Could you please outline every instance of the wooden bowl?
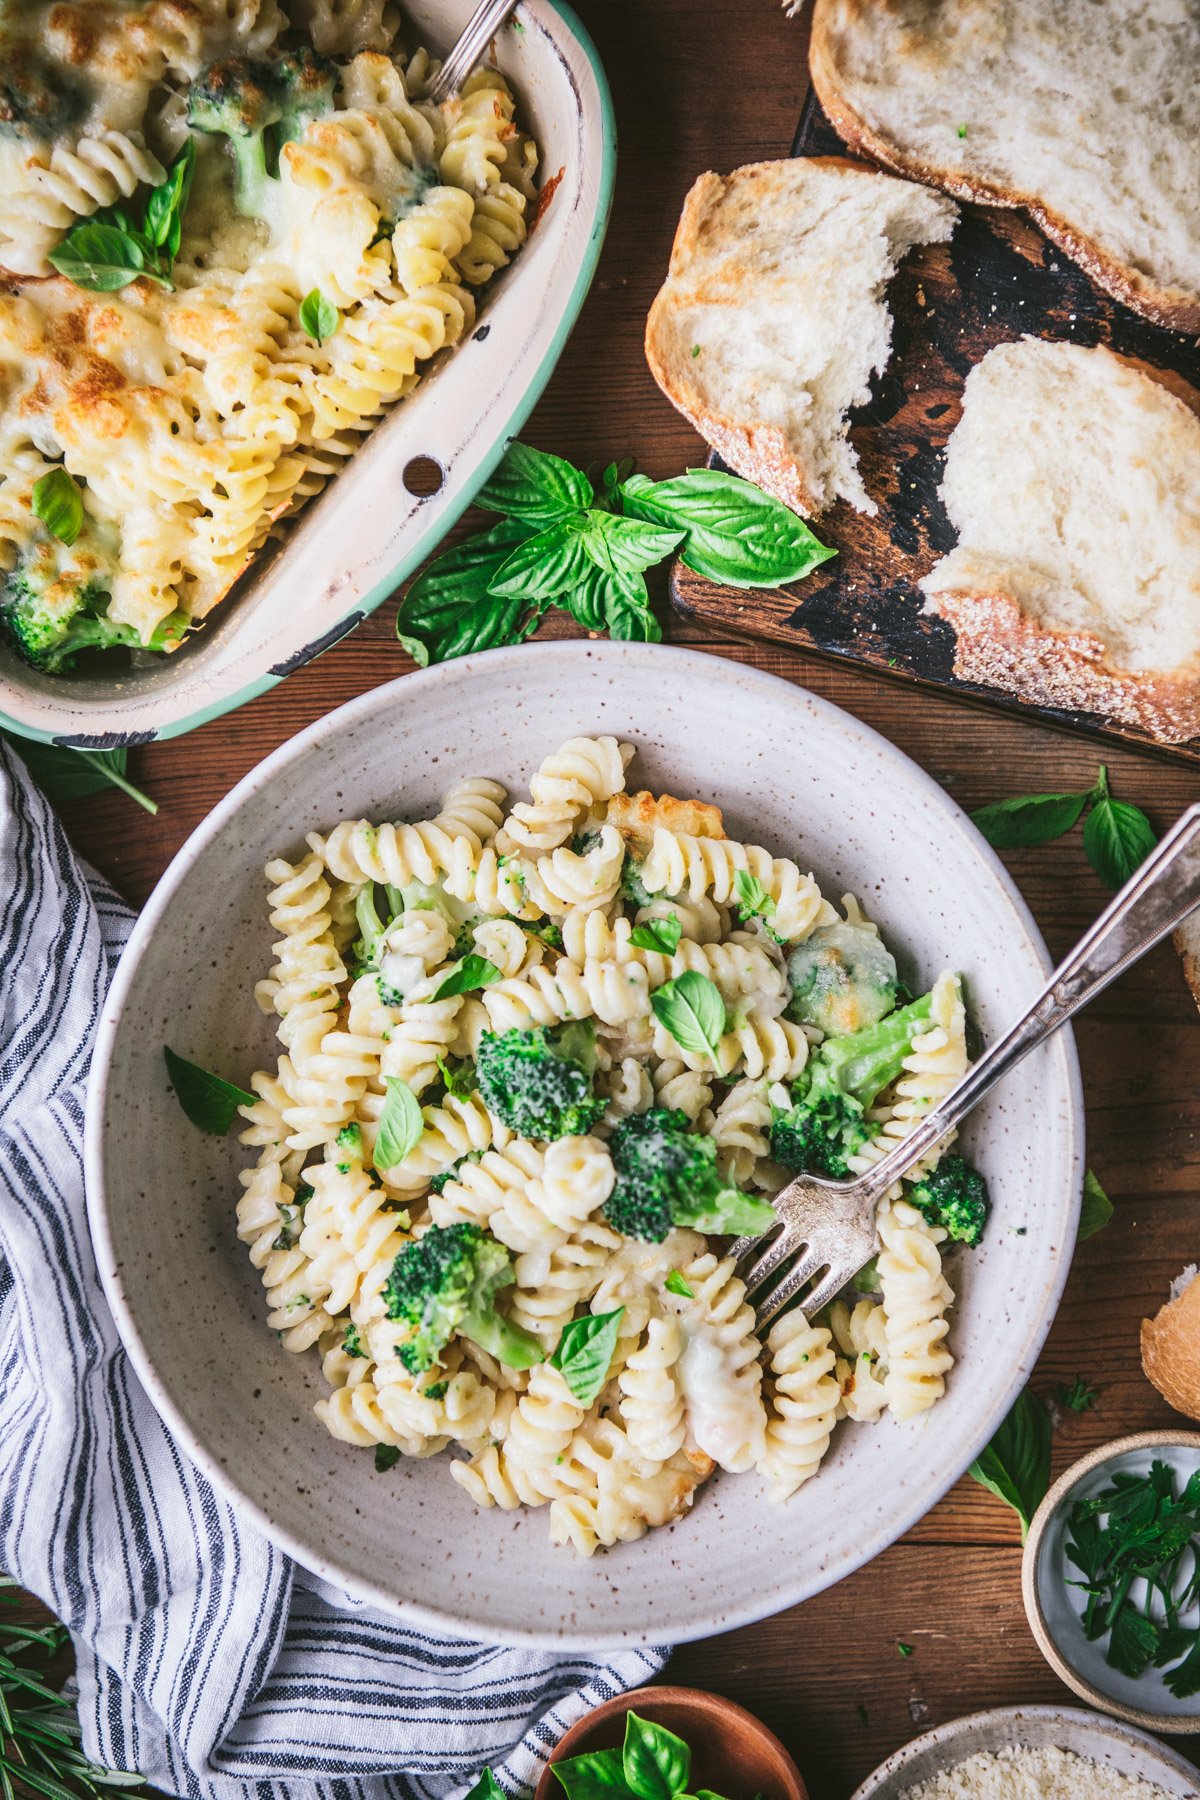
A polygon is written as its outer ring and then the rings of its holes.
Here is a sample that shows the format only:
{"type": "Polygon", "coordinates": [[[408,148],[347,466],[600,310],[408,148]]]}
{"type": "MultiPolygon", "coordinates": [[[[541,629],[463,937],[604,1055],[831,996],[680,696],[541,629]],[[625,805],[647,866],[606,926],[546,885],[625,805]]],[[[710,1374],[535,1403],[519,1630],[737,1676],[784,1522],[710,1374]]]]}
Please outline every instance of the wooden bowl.
{"type": "Polygon", "coordinates": [[[772,1732],[743,1707],[725,1698],[685,1687],[657,1686],[620,1695],[602,1704],[573,1726],[558,1743],[539,1781],[534,1800],[565,1800],[565,1792],[552,1773],[551,1764],[582,1754],[620,1747],[624,1739],[626,1714],[631,1711],[674,1732],[691,1746],[693,1757],[690,1791],[703,1787],[734,1800],[808,1800],[808,1790],[792,1758],[772,1732]]]}

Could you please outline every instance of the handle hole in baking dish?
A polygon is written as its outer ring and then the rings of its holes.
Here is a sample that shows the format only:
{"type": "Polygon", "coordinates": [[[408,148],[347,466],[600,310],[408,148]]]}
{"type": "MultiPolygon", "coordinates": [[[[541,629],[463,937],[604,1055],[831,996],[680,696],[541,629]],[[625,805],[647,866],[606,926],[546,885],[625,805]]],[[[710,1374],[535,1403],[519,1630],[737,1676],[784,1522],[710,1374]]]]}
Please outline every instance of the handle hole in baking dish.
{"type": "Polygon", "coordinates": [[[420,498],[430,497],[438,492],[444,484],[445,472],[440,464],[430,456],[423,455],[411,459],[404,468],[402,478],[405,487],[410,494],[420,498]]]}

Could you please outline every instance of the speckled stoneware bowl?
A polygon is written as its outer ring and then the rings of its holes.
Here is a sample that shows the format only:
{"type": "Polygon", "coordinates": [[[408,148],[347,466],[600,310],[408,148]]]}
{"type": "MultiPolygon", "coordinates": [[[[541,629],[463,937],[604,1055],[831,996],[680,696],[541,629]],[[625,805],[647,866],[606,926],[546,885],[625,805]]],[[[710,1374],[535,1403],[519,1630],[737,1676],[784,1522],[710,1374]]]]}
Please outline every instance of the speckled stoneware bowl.
{"type": "Polygon", "coordinates": [[[933,1729],[896,1752],[857,1789],[851,1800],[900,1800],[913,1787],[981,1752],[996,1752],[1014,1744],[1031,1748],[1060,1747],[1121,1774],[1151,1782],[1181,1800],[1195,1800],[1200,1788],[1200,1770],[1147,1734],[1083,1709],[1031,1706],[997,1709],[976,1713],[933,1729]]]}
{"type": "MultiPolygon", "coordinates": [[[[133,670],[118,656],[77,677],[56,679],[31,670],[0,644],[0,724],[28,736],[95,748],[144,742],[185,732],[250,700],[347,634],[434,550],[521,427],[549,377],[591,284],[607,223],[615,169],[615,129],[608,87],[594,45],[570,8],[553,0],[524,0],[493,42],[494,59],[511,81],[540,149],[540,181],[554,185],[535,229],[515,261],[482,296],[475,328],[455,350],[437,359],[412,396],[391,410],[335,480],[306,508],[277,556],[261,558],[195,637],[171,657],[149,658],[133,670]]],[[[475,0],[404,0],[405,40],[444,50],[457,37],[475,0]]]]}
{"type": "Polygon", "coordinates": [[[680,1524],[586,1561],[548,1544],[545,1513],[478,1513],[439,1462],[405,1462],[377,1476],[370,1455],[332,1441],[310,1412],[322,1389],[316,1360],[286,1355],[265,1327],[262,1290],[233,1229],[240,1147],[199,1135],[169,1094],[161,1045],[242,1079],[272,1055],[271,1030],[254,1005],[251,984],[271,963],[262,863],[344,816],[424,818],[454,777],[488,772],[521,793],[541,756],[577,732],[618,733],[639,745],[636,782],[718,802],[730,832],[796,855],[833,897],[853,888],[899,953],[904,977],[920,990],[946,965],[962,971],[981,1030],[993,1035],[1030,1001],[1048,965],[1042,939],[1004,869],[956,804],[894,747],[844,713],[798,688],[729,661],[669,648],[569,641],[492,652],[411,676],[362,696],[285,745],[228,796],[174,860],[139,921],[101,1022],[91,1087],[88,1138],[90,1200],[101,1270],[124,1337],[152,1399],[211,1478],[303,1563],[371,1603],[493,1638],[596,1645],[694,1638],[770,1613],[825,1588],[889,1544],[937,1500],[993,1433],[1031,1369],[1054,1313],[1074,1243],[1082,1175],[1083,1111],[1073,1040],[1063,1033],[1029,1059],[971,1121],[965,1141],[991,1182],[997,1212],[985,1245],[951,1271],[959,1297],[952,1342],[959,1361],[942,1404],[914,1423],[840,1429],[821,1475],[783,1507],[767,1504],[754,1476],[715,1479],[680,1524]]]}
{"type": "MultiPolygon", "coordinates": [[[[1161,1672],[1150,1668],[1138,1679],[1121,1673],[1106,1662],[1106,1638],[1089,1642],[1081,1624],[1087,1598],[1077,1584],[1080,1571],[1066,1558],[1070,1515],[1076,1503],[1105,1490],[1116,1473],[1146,1474],[1155,1460],[1165,1462],[1176,1471],[1177,1492],[1200,1470],[1200,1432],[1181,1429],[1139,1433],[1099,1447],[1069,1467],[1050,1489],[1032,1521],[1022,1563],[1022,1589],[1027,1616],[1038,1646],[1060,1679],[1085,1701],[1134,1725],[1175,1734],[1200,1734],[1200,1694],[1177,1699],[1166,1686],[1161,1672]]],[[[1180,1623],[1195,1629],[1200,1623],[1200,1607],[1193,1606],[1180,1623]]]]}

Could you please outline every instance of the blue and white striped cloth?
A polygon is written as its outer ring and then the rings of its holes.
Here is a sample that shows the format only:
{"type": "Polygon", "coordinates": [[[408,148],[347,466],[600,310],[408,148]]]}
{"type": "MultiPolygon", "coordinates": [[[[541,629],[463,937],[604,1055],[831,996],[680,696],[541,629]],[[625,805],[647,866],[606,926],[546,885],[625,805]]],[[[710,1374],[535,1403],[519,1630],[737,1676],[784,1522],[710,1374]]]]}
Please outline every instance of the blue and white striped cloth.
{"type": "Polygon", "coordinates": [[[428,1800],[462,1787],[490,1762],[510,1793],[529,1788],[561,1732],[600,1700],[650,1679],[666,1652],[632,1650],[591,1658],[441,1639],[368,1611],[295,1566],[229,1508],[173,1442],[129,1367],[102,1295],[86,1223],[81,1152],[84,1095],[94,1028],[131,916],[111,889],[76,862],[58,822],[7,747],[0,742],[0,1473],[0,1565],[45,1600],[71,1628],[78,1659],[79,1706],[87,1754],[111,1766],[140,1770],[158,1787],[199,1800],[428,1800]]]}

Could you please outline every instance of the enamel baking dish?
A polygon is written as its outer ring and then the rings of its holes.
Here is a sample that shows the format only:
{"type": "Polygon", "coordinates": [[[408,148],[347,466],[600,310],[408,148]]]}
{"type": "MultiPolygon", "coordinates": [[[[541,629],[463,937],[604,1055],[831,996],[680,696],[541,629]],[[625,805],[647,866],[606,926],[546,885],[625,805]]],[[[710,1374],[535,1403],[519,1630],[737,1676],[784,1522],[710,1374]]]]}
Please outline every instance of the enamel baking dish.
{"type": "MultiPolygon", "coordinates": [[[[28,737],[100,749],[181,734],[246,702],[340,639],[384,600],[435,549],[519,430],[549,377],[590,286],[606,226],[615,167],[615,134],[609,90],[594,47],[570,8],[541,0],[524,0],[495,41],[495,60],[514,86],[523,118],[540,146],[540,185],[553,185],[529,242],[483,298],[473,333],[435,363],[413,394],[388,413],[336,479],[306,508],[273,557],[269,547],[229,600],[218,605],[198,635],[177,653],[116,674],[50,678],[28,668],[0,646],[0,723],[28,737]],[[406,486],[406,471],[419,458],[432,459],[442,474],[435,493],[420,496],[406,486]]],[[[405,0],[405,38],[444,51],[473,10],[471,0],[405,0]]]]}

